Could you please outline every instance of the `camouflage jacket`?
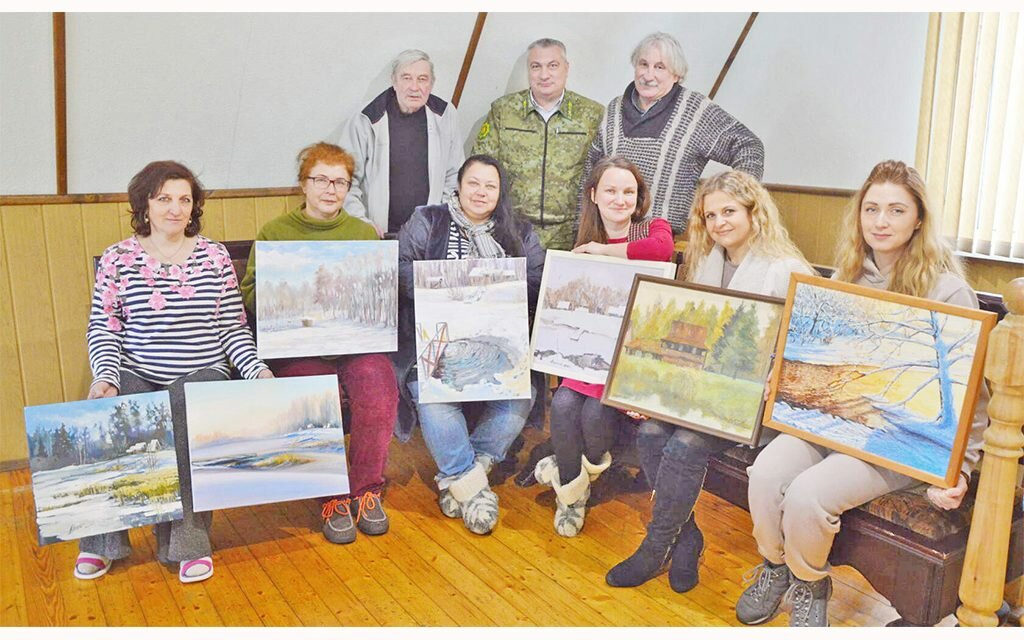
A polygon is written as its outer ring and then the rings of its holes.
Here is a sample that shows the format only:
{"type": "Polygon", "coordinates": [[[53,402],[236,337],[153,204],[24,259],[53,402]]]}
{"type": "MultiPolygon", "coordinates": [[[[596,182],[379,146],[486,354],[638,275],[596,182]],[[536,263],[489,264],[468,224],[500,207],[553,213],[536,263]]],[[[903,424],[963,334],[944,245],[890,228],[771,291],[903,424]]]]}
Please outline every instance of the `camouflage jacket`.
{"type": "Polygon", "coordinates": [[[510,195],[513,209],[533,222],[546,248],[571,249],[573,236],[571,227],[577,212],[577,195],[587,151],[603,116],[603,107],[598,103],[566,89],[561,108],[545,123],[535,110],[528,89],[504,96],[494,101],[474,143],[473,154],[485,153],[496,157],[508,172],[511,182],[510,195]],[[556,233],[552,227],[557,227],[567,233],[556,233]]]}

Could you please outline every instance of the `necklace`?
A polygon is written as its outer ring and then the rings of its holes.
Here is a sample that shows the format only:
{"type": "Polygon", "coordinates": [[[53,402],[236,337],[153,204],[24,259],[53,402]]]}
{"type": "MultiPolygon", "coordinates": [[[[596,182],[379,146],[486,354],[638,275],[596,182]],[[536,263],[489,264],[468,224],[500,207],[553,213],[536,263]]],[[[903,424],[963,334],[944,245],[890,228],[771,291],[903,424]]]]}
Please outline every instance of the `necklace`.
{"type": "Polygon", "coordinates": [[[152,238],[148,239],[153,252],[157,253],[162,262],[169,264],[174,264],[173,260],[180,252],[185,245],[188,239],[187,236],[182,238],[174,252],[170,254],[166,254],[160,249],[152,238]]]}

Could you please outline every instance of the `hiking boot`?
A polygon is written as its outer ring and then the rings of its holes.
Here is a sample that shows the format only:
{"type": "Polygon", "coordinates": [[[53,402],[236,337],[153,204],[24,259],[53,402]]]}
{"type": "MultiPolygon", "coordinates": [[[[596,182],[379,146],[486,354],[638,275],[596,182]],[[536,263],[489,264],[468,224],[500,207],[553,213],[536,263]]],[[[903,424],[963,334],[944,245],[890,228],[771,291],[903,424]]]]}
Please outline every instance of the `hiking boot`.
{"type": "Polygon", "coordinates": [[[791,604],[789,627],[825,627],[829,626],[827,611],[828,601],[832,593],[832,584],[830,576],[826,576],[820,580],[809,582],[794,578],[791,586],[787,595],[787,599],[791,604]]]}
{"type": "Polygon", "coordinates": [[[774,618],[782,601],[790,586],[792,579],[789,569],[785,564],[774,567],[766,560],[744,575],[743,583],[748,586],[742,594],[735,606],[736,617],[739,622],[749,625],[761,624],[774,618]]]}
{"type": "Polygon", "coordinates": [[[389,528],[389,519],[383,508],[380,492],[367,491],[358,497],[358,509],[356,519],[356,525],[361,532],[368,535],[381,535],[387,532],[389,528]]]}
{"type": "Polygon", "coordinates": [[[329,541],[336,544],[348,544],[355,541],[357,532],[351,511],[351,498],[338,499],[333,498],[322,503],[322,516],[324,520],[322,531],[325,538],[329,541]]]}
{"type": "Polygon", "coordinates": [[[679,593],[684,593],[693,589],[699,582],[698,568],[704,549],[704,538],[692,515],[684,525],[671,556],[671,563],[669,571],[669,583],[673,590],[679,593]]]}

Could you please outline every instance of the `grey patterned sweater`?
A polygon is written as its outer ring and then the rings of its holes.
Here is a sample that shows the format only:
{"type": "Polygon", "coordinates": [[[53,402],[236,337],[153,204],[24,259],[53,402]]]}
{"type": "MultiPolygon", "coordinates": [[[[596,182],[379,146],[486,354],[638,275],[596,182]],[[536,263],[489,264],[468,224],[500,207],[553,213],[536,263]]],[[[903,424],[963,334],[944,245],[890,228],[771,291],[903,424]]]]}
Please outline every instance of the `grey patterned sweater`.
{"type": "Polygon", "coordinates": [[[600,158],[615,154],[623,156],[637,165],[652,195],[651,215],[668,219],[675,235],[685,232],[694,193],[700,176],[710,159],[760,178],[763,174],[764,150],[761,140],[739,121],[702,94],[679,86],[663,98],[669,104],[655,104],[649,113],[658,111],[653,117],[665,122],[657,136],[652,135],[658,129],[642,121],[638,125],[625,121],[623,109],[636,109],[630,102],[635,85],[631,82],[624,93],[611,101],[589,151],[583,171],[584,184],[594,165],[600,158]],[[644,135],[627,135],[626,130],[639,133],[644,135]]]}

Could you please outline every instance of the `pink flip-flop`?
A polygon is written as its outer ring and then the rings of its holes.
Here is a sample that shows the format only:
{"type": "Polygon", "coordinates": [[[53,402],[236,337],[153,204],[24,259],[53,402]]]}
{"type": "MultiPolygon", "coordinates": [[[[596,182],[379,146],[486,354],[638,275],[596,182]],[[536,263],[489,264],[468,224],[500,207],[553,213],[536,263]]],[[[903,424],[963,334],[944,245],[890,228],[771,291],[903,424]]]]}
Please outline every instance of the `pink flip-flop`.
{"type": "Polygon", "coordinates": [[[209,555],[193,560],[179,562],[179,580],[183,583],[192,583],[202,581],[211,577],[214,571],[212,559],[209,555]],[[193,576],[187,575],[188,569],[198,565],[206,566],[208,570],[200,574],[193,576]]]}
{"type": "Polygon", "coordinates": [[[103,576],[108,572],[112,564],[112,560],[103,556],[86,552],[80,552],[76,560],[74,568],[74,575],[77,579],[86,580],[92,580],[103,576]],[[97,568],[95,571],[87,573],[80,570],[83,565],[97,568]]]}

